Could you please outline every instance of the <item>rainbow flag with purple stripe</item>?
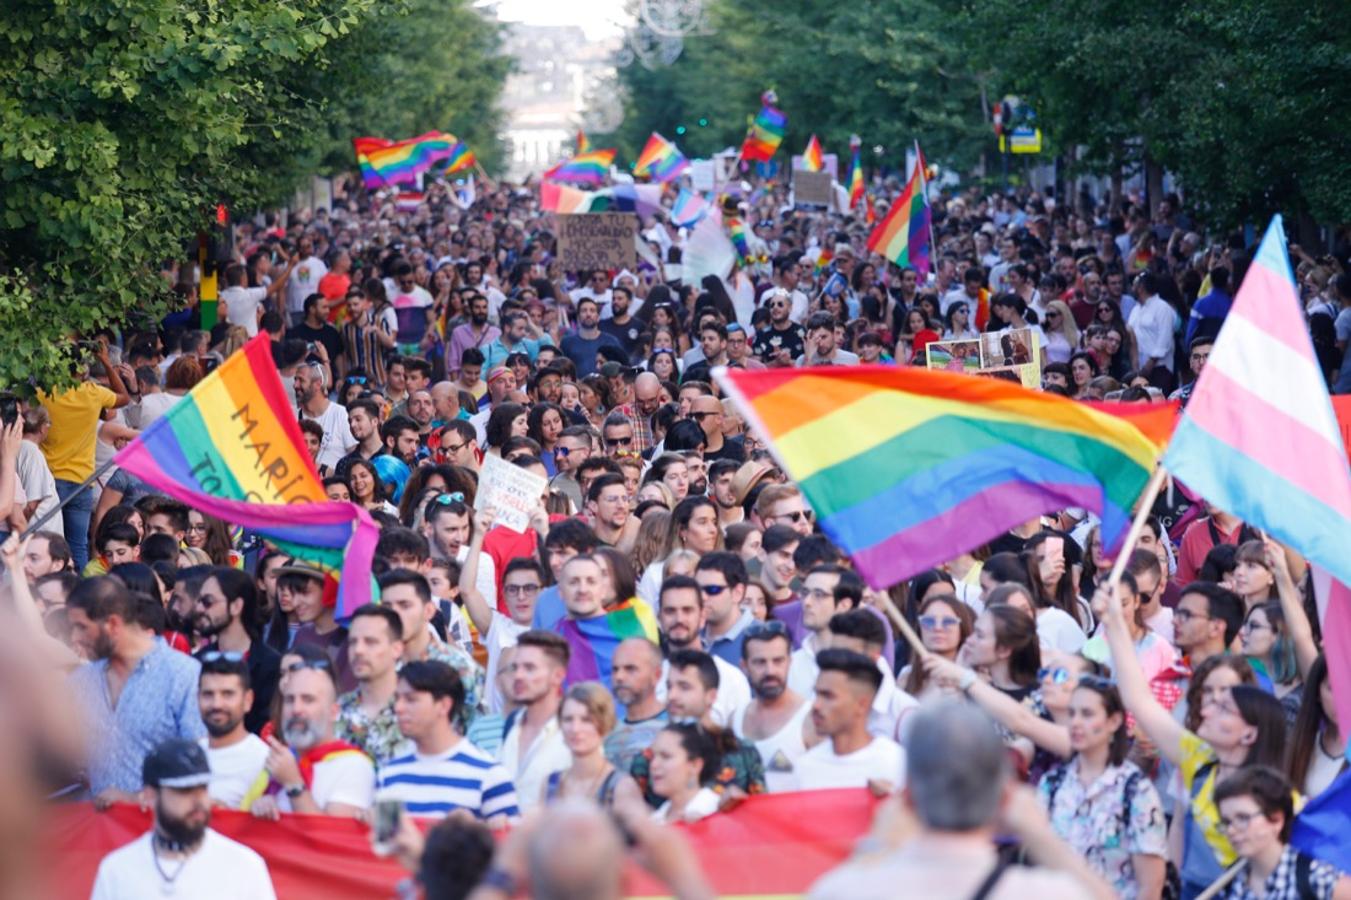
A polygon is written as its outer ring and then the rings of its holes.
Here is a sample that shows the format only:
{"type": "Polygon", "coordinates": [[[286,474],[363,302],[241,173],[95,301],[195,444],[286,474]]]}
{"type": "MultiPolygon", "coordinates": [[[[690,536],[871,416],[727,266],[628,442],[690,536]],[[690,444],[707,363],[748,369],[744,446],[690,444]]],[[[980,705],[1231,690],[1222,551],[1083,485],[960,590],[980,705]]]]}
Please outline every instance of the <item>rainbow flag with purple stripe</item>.
{"type": "Polygon", "coordinates": [[[356,138],[353,142],[365,186],[372,189],[392,184],[414,182],[418,175],[428,170],[434,163],[451,157],[460,143],[453,135],[437,132],[429,132],[418,137],[399,142],[392,142],[378,138],[356,138]]]}
{"type": "Polygon", "coordinates": [[[555,624],[555,630],[563,636],[570,646],[571,652],[564,687],[584,681],[598,681],[608,686],[611,682],[612,663],[615,650],[622,641],[631,638],[642,638],[658,643],[657,623],[649,604],[635,597],[599,616],[581,620],[566,618],[555,624]]]}
{"type": "Polygon", "coordinates": [[[902,194],[895,200],[890,210],[869,236],[867,246],[870,251],[879,253],[902,268],[910,267],[916,270],[921,280],[927,278],[930,266],[931,214],[924,172],[917,166],[902,194]]]}
{"type": "Polygon", "coordinates": [[[475,154],[462,142],[457,142],[448,158],[443,174],[450,175],[474,167],[477,163],[475,154]]]}
{"type": "Polygon", "coordinates": [[[544,173],[544,178],[555,181],[576,183],[597,186],[603,183],[608,174],[616,153],[616,149],[604,149],[579,153],[559,163],[544,173]]]}
{"type": "Polygon", "coordinates": [[[371,564],[379,530],[367,512],[353,503],[329,501],[307,451],[272,356],[269,335],[260,332],[117,454],[116,464],[158,490],[202,512],[258,532],[284,552],[310,563],[326,573],[325,601],[335,605],[339,619],[373,598],[371,564]]]}
{"type": "Polygon", "coordinates": [[[650,178],[654,182],[664,183],[674,179],[689,166],[689,161],[678,149],[675,144],[654,131],[649,138],[633,167],[632,172],[634,176],[650,178]]]}
{"type": "Polygon", "coordinates": [[[687,189],[682,188],[672,206],[670,214],[671,222],[679,227],[692,227],[708,214],[710,204],[700,195],[687,189]]]}
{"type": "Polygon", "coordinates": [[[767,161],[771,159],[780,145],[786,132],[786,115],[766,101],[753,120],[743,143],[741,154],[742,160],[746,162],[767,161]]]}

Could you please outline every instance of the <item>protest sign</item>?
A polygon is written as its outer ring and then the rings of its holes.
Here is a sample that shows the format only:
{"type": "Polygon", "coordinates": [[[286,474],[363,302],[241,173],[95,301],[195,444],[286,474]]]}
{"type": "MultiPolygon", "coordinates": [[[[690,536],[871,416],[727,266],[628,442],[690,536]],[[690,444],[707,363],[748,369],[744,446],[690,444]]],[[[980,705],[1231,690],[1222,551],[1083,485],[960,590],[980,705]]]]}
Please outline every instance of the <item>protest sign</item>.
{"type": "Polygon", "coordinates": [[[547,485],[547,478],[502,460],[498,455],[485,455],[479,474],[479,483],[474,505],[475,510],[492,509],[496,512],[495,523],[522,534],[528,526],[531,515],[538,505],[547,485]]]}
{"type": "Polygon", "coordinates": [[[827,206],[831,202],[833,178],[829,172],[810,172],[803,170],[794,170],[793,175],[793,186],[795,205],[827,206]]]}
{"type": "Polygon", "coordinates": [[[638,221],[631,212],[601,212],[558,215],[558,255],[562,268],[566,271],[605,269],[615,270],[633,267],[635,257],[635,232],[638,221]]]}
{"type": "Polygon", "coordinates": [[[974,374],[981,370],[980,339],[930,342],[927,346],[926,366],[930,369],[937,369],[974,374]]]}
{"type": "Polygon", "coordinates": [[[1039,388],[1041,371],[1040,348],[1036,336],[1030,327],[1006,331],[990,332],[980,335],[981,375],[993,372],[1011,372],[1024,387],[1039,388]]]}

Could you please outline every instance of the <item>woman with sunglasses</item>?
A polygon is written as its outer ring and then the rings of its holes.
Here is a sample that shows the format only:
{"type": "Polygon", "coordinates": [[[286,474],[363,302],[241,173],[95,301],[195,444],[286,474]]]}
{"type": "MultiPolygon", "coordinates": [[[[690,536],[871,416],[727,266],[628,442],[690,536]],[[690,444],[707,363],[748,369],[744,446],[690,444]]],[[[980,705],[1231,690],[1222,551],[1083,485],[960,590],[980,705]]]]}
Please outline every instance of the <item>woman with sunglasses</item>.
{"type": "Polygon", "coordinates": [[[1080,339],[1079,330],[1068,305],[1063,300],[1052,300],[1047,305],[1043,327],[1047,340],[1042,350],[1044,362],[1051,363],[1067,363],[1078,347],[1080,339]]]}
{"type": "MultiPolygon", "coordinates": [[[[1148,681],[1152,684],[1158,676],[1173,668],[1178,660],[1174,647],[1145,623],[1142,601],[1135,578],[1125,579],[1131,572],[1125,572],[1122,581],[1132,588],[1123,594],[1123,610],[1137,659],[1148,681]]],[[[1110,658],[1105,638],[1100,632],[1084,644],[1083,654],[1098,663],[1109,664],[1110,658]]]]}
{"type": "Polygon", "coordinates": [[[1129,900],[1158,900],[1164,885],[1167,849],[1167,834],[1160,797],[1147,775],[1126,758],[1130,743],[1124,707],[1116,686],[1096,676],[1081,676],[1072,692],[1067,723],[1071,758],[1045,774],[1039,782],[1038,795],[1057,834],[1082,855],[1086,862],[1112,885],[1117,896],[1129,900]]]}
{"type": "Polygon", "coordinates": [[[979,338],[979,332],[975,329],[971,320],[969,305],[965,302],[955,302],[949,308],[944,318],[943,340],[973,340],[979,338]]]}
{"type": "Polygon", "coordinates": [[[1228,837],[1241,863],[1222,891],[1215,895],[1220,900],[1308,900],[1351,900],[1351,877],[1291,846],[1289,840],[1294,814],[1294,792],[1289,781],[1280,770],[1266,766],[1244,767],[1223,781],[1214,792],[1219,811],[1219,828],[1228,837]]]}
{"type": "Polygon", "coordinates": [[[1220,825],[1215,797],[1215,785],[1247,765],[1283,765],[1286,724],[1281,704],[1264,690],[1240,685],[1202,699],[1197,731],[1186,729],[1155,696],[1134,651],[1124,609],[1130,587],[1123,581],[1114,592],[1104,585],[1093,600],[1099,611],[1123,698],[1140,731],[1152,741],[1162,758],[1178,767],[1188,796],[1180,809],[1183,844],[1180,868],[1183,898],[1195,898],[1236,860],[1236,852],[1220,825]]]}
{"type": "MultiPolygon", "coordinates": [[[[970,608],[952,593],[940,593],[928,597],[920,604],[918,618],[921,640],[931,655],[955,662],[962,645],[972,632],[975,618],[970,608]]],[[[921,700],[937,692],[937,687],[929,682],[928,671],[924,666],[911,664],[902,669],[898,677],[906,692],[921,700]]]]}

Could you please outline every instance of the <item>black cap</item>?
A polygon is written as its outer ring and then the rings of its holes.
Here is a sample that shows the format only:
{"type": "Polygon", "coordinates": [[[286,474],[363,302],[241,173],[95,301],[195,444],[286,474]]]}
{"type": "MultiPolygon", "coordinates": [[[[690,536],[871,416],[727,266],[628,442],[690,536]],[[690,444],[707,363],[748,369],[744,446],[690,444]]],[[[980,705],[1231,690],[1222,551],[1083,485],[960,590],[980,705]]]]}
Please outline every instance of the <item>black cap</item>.
{"type": "Polygon", "coordinates": [[[202,786],[209,783],[211,775],[209,763],[202,747],[192,740],[172,739],[159,744],[145,759],[143,765],[143,782],[146,786],[184,789],[202,786]]]}

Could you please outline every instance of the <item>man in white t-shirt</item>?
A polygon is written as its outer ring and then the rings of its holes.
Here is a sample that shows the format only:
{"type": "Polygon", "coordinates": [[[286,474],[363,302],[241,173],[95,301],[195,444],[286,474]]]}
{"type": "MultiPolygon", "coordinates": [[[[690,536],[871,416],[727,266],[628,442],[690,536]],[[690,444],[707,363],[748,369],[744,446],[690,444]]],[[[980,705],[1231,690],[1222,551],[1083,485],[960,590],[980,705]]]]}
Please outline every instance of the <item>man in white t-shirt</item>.
{"type": "MultiPolygon", "coordinates": [[[[433,557],[438,559],[453,560],[461,564],[461,572],[468,558],[472,524],[473,510],[466,504],[462,496],[455,494],[443,494],[428,503],[424,518],[423,533],[427,537],[433,557]]],[[[492,557],[479,551],[476,587],[490,608],[497,605],[496,567],[492,557]]]]}
{"type": "Polygon", "coordinates": [[[295,376],[295,394],[303,418],[318,422],[324,433],[315,462],[317,466],[325,467],[328,472],[333,472],[339,461],[358,445],[350,430],[347,411],[344,407],[329,400],[323,367],[307,361],[297,368],[295,376]]]}
{"type": "Polygon", "coordinates": [[[154,813],[152,830],[107,855],[100,864],[91,895],[92,900],[140,900],[147,897],[176,895],[201,900],[248,898],[267,900],[276,896],[265,862],[255,851],[210,829],[211,805],[208,784],[213,777],[204,750],[191,740],[173,739],[158,745],[143,761],[143,800],[152,806],[154,813]]]}
{"type": "Polygon", "coordinates": [[[219,293],[219,308],[223,309],[226,320],[230,325],[244,327],[250,337],[256,336],[261,312],[267,299],[277,295],[287,284],[296,264],[295,259],[290,259],[278,277],[265,287],[247,287],[247,270],[243,264],[233,263],[226,267],[224,275],[227,286],[219,293]]]}
{"type": "Polygon", "coordinates": [[[1136,295],[1140,302],[1131,312],[1127,325],[1134,336],[1137,345],[1140,373],[1146,376],[1152,384],[1165,390],[1171,390],[1174,361],[1174,337],[1178,317],[1173,307],[1158,294],[1158,281],[1152,273],[1144,272],[1137,277],[1135,284],[1136,295]]]}
{"type": "Polygon", "coordinates": [[[480,567],[484,560],[492,560],[481,548],[484,538],[495,520],[491,509],[475,513],[473,534],[468,545],[461,548],[465,553],[460,579],[460,596],[488,654],[486,678],[486,705],[489,713],[501,713],[506,700],[498,686],[498,674],[504,650],[516,646],[518,636],[531,628],[537,601],[544,586],[545,574],[538,561],[531,557],[517,557],[508,562],[503,577],[503,596],[509,615],[502,614],[480,589],[480,567]]]}
{"type": "Polygon", "coordinates": [[[332,665],[322,661],[288,672],[281,686],[283,734],[285,745],[274,736],[267,739],[270,750],[265,766],[270,778],[267,793],[253,801],[250,810],[257,817],[276,820],[283,811],[357,818],[374,803],[375,769],[369,757],[357,747],[335,739],[335,726],[340,713],[337,688],[332,665]]]}
{"type": "Polygon", "coordinates": [[[309,237],[302,237],[297,244],[297,257],[299,261],[294,264],[293,271],[286,290],[287,302],[287,310],[290,315],[291,324],[299,324],[304,318],[303,308],[304,300],[311,294],[318,292],[319,281],[329,272],[326,264],[315,255],[313,240],[309,237]]]}
{"type": "MultiPolygon", "coordinates": [[[[36,521],[57,506],[59,502],[54,476],[39,446],[46,438],[51,426],[50,414],[46,407],[35,404],[23,412],[23,437],[16,462],[18,484],[28,501],[24,511],[29,522],[36,521]]],[[[64,535],[62,516],[54,516],[41,527],[42,532],[64,535]]]]}
{"type": "Polygon", "coordinates": [[[202,655],[198,691],[199,710],[209,736],[200,740],[210,764],[211,776],[208,791],[213,803],[233,809],[242,808],[244,798],[262,775],[269,752],[267,743],[245,729],[244,719],[254,700],[247,663],[240,654],[209,651],[202,655]]]}
{"type": "Polygon", "coordinates": [[[798,790],[809,790],[867,786],[880,796],[889,793],[904,781],[905,752],[894,740],[869,734],[868,721],[874,698],[884,678],[874,662],[861,654],[846,649],[828,648],[817,654],[818,675],[811,713],[812,723],[817,733],[828,738],[801,755],[796,765],[798,790]]]}

